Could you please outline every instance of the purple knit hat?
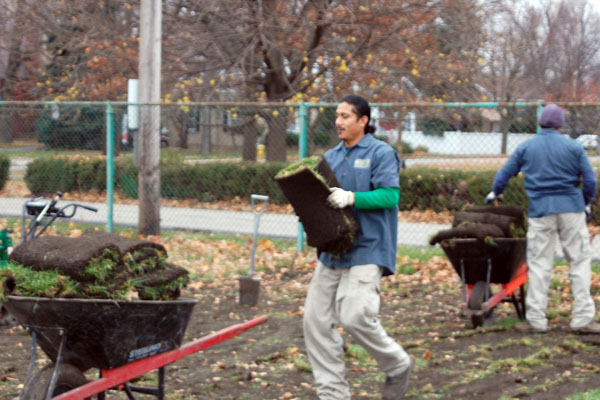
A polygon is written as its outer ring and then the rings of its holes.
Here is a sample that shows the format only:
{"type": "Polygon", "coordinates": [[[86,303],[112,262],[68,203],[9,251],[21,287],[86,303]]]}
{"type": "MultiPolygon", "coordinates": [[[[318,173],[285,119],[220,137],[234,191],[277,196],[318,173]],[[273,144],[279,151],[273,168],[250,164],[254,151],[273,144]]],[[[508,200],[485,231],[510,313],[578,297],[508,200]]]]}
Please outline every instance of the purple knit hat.
{"type": "Polygon", "coordinates": [[[538,121],[540,126],[548,128],[559,128],[563,126],[565,122],[565,116],[562,108],[554,104],[549,104],[543,108],[538,121]]]}

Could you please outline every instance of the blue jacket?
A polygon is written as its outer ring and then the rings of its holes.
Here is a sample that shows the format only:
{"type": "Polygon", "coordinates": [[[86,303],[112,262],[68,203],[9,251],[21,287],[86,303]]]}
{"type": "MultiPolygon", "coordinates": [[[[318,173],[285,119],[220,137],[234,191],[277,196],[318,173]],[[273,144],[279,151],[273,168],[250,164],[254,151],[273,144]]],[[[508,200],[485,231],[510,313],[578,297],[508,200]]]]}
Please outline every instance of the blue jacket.
{"type": "Polygon", "coordinates": [[[585,205],[590,203],[594,198],[597,185],[596,175],[582,146],[576,141],[564,136],[558,131],[554,129],[543,129],[536,136],[520,145],[511,156],[505,165],[496,173],[492,189],[497,196],[502,193],[511,177],[517,175],[521,170],[525,176],[524,185],[529,200],[528,217],[537,218],[552,214],[584,211],[585,205]]]}

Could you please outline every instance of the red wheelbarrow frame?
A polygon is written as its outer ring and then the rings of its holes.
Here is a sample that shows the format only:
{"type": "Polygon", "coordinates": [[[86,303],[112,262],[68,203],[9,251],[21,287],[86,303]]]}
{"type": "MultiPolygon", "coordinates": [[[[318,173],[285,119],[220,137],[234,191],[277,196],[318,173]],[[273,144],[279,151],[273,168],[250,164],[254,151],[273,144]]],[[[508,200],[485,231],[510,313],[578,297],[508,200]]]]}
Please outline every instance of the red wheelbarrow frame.
{"type": "Polygon", "coordinates": [[[116,387],[144,374],[153,370],[161,368],[168,364],[234,337],[254,327],[267,321],[267,316],[262,316],[240,324],[233,325],[183,345],[176,349],[127,364],[108,370],[101,370],[101,377],[98,379],[59,395],[53,398],[53,400],[80,400],[116,387]]]}
{"type": "MultiPolygon", "coordinates": [[[[517,270],[513,279],[509,282],[502,285],[502,289],[495,294],[486,302],[482,303],[482,311],[486,312],[492,309],[507,297],[511,295],[516,290],[525,284],[528,278],[528,267],[526,263],[523,263],[517,270]]],[[[474,284],[467,284],[467,305],[469,300],[474,284]]]]}
{"type": "MultiPolygon", "coordinates": [[[[463,307],[463,314],[468,315],[475,312],[487,313],[497,306],[501,302],[506,301],[509,297],[512,301],[516,301],[513,297],[515,291],[523,286],[528,281],[528,267],[526,262],[523,262],[515,272],[512,279],[507,283],[501,284],[501,289],[487,300],[482,303],[481,310],[473,310],[469,309],[469,305],[474,284],[466,284],[466,289],[463,307]]],[[[524,320],[525,314],[524,304],[522,304],[520,309],[515,303],[515,307],[519,318],[524,320]]]]}

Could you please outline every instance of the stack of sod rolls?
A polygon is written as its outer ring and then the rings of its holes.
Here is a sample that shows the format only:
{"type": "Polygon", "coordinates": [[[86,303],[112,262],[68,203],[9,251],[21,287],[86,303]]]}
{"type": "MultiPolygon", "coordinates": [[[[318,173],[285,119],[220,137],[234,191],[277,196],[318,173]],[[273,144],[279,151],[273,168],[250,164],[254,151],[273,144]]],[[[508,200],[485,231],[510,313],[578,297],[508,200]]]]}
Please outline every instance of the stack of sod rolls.
{"type": "Polygon", "coordinates": [[[277,173],[275,179],[292,206],[300,221],[303,225],[307,236],[307,241],[310,246],[316,247],[318,251],[328,252],[334,255],[342,255],[352,248],[360,227],[351,207],[347,207],[343,209],[336,209],[329,205],[326,200],[330,193],[330,187],[339,187],[339,184],[333,172],[325,160],[318,156],[312,156],[290,165],[277,173]]]}
{"type": "Polygon", "coordinates": [[[527,226],[527,221],[526,208],[519,206],[472,206],[465,209],[465,211],[457,212],[454,217],[452,228],[440,231],[429,240],[431,245],[456,238],[473,238],[477,239],[482,243],[493,244],[493,238],[521,238],[526,236],[527,226]]]}
{"type": "Polygon", "coordinates": [[[10,264],[0,272],[0,296],[9,294],[36,297],[89,298],[131,300],[173,300],[180,296],[180,290],[190,281],[187,270],[167,262],[167,252],[163,245],[156,243],[88,229],[82,236],[75,238],[56,236],[44,236],[27,241],[15,248],[10,257],[10,264]]]}

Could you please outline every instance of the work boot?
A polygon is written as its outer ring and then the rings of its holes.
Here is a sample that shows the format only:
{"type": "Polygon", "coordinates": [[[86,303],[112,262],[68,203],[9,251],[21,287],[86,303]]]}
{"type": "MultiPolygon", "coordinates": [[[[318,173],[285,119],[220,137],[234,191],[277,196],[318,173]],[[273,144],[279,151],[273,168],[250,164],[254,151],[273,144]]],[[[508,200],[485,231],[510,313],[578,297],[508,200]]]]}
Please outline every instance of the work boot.
{"type": "Polygon", "coordinates": [[[403,372],[395,376],[387,376],[384,387],[382,396],[382,400],[397,400],[401,399],[408,390],[409,380],[413,367],[413,362],[411,358],[408,368],[403,372]]]}
{"type": "Polygon", "coordinates": [[[600,334],[600,324],[593,321],[588,324],[581,327],[575,328],[571,328],[572,332],[580,334],[600,334]]]}
{"type": "Polygon", "coordinates": [[[523,333],[538,333],[542,334],[547,332],[547,329],[534,327],[529,322],[525,321],[526,322],[519,322],[514,325],[515,330],[516,330],[523,333]]]}

